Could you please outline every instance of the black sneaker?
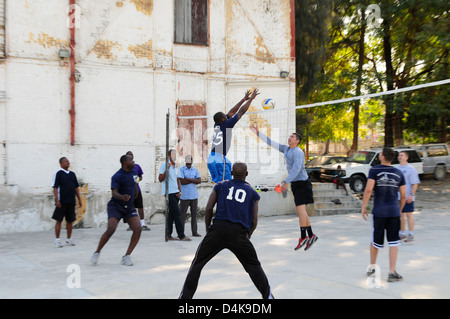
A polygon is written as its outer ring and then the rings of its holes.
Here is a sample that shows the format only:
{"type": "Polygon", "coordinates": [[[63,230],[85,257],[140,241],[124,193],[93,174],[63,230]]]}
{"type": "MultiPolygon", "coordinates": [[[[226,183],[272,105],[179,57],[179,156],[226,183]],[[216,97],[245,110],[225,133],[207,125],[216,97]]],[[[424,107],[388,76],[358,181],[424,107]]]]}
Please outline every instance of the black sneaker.
{"type": "Polygon", "coordinates": [[[318,239],[318,238],[314,233],[312,237],[311,237],[306,245],[305,250],[308,250],[318,239]]]}
{"type": "Polygon", "coordinates": [[[387,281],[389,282],[393,282],[402,280],[404,278],[396,272],[393,274],[394,273],[389,273],[387,281]]]}

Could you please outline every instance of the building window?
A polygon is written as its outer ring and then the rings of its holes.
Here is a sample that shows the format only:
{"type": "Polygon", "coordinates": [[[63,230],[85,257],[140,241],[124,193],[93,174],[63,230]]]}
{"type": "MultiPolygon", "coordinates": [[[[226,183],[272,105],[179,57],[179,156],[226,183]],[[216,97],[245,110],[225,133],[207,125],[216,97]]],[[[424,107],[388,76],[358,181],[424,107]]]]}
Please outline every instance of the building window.
{"type": "Polygon", "coordinates": [[[208,45],[208,0],[175,0],[175,43],[181,43],[201,45],[208,45]]]}

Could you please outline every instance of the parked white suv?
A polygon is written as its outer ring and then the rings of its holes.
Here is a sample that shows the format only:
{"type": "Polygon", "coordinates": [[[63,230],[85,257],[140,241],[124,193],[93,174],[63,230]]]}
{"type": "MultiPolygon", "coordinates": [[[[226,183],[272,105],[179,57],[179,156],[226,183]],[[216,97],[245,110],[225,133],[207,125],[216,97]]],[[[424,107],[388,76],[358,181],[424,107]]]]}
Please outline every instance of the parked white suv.
{"type": "Polygon", "coordinates": [[[423,168],[424,174],[433,174],[434,179],[440,180],[444,179],[447,171],[450,167],[450,155],[448,147],[446,143],[434,143],[430,144],[424,144],[413,146],[418,151],[419,155],[422,159],[423,163],[423,168]]]}
{"type": "MultiPolygon", "coordinates": [[[[321,180],[333,181],[338,166],[340,165],[344,175],[343,180],[349,183],[352,190],[357,193],[363,192],[367,181],[368,173],[371,167],[381,164],[379,157],[379,153],[383,150],[381,149],[371,149],[358,151],[344,161],[340,163],[324,166],[321,170],[321,174],[320,176],[321,180]]],[[[415,149],[407,148],[394,148],[396,154],[392,163],[394,167],[399,165],[398,158],[398,153],[402,151],[407,152],[409,156],[408,163],[412,165],[416,169],[419,174],[423,174],[423,163],[418,153],[415,149]]]]}

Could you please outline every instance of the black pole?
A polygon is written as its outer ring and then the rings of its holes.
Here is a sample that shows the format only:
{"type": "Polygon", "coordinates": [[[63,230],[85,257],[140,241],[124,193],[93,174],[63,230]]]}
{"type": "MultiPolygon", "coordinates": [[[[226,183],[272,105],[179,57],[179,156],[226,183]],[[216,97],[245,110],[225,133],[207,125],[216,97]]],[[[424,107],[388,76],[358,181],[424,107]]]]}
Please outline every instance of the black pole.
{"type": "Polygon", "coordinates": [[[169,151],[169,124],[170,112],[169,109],[166,115],[166,156],[165,169],[166,167],[165,174],[165,242],[169,241],[168,240],[168,229],[169,209],[169,196],[168,192],[169,188],[169,171],[168,167],[169,157],[168,153],[169,151]]]}

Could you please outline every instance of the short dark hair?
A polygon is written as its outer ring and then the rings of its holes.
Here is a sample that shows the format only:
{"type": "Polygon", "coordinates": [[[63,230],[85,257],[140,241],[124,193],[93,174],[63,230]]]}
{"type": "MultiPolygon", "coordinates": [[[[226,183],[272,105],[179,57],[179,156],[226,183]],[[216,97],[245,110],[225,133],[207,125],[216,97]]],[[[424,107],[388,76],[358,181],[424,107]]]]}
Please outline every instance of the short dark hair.
{"type": "Polygon", "coordinates": [[[64,160],[65,159],[67,158],[65,157],[61,157],[59,160],[60,165],[64,160]]]}
{"type": "Polygon", "coordinates": [[[227,116],[222,112],[217,112],[213,117],[214,121],[216,124],[220,124],[221,120],[224,116],[227,116]]]}
{"type": "Polygon", "coordinates": [[[298,143],[299,145],[301,141],[301,137],[300,134],[299,134],[295,132],[293,133],[292,134],[296,136],[299,142],[298,143]]]}
{"type": "Polygon", "coordinates": [[[120,158],[120,162],[122,165],[129,159],[127,158],[132,158],[128,155],[122,155],[120,158]]]}
{"type": "Polygon", "coordinates": [[[382,150],[382,153],[384,157],[387,162],[392,162],[395,156],[395,152],[392,148],[388,147],[384,147],[382,150]]]}

